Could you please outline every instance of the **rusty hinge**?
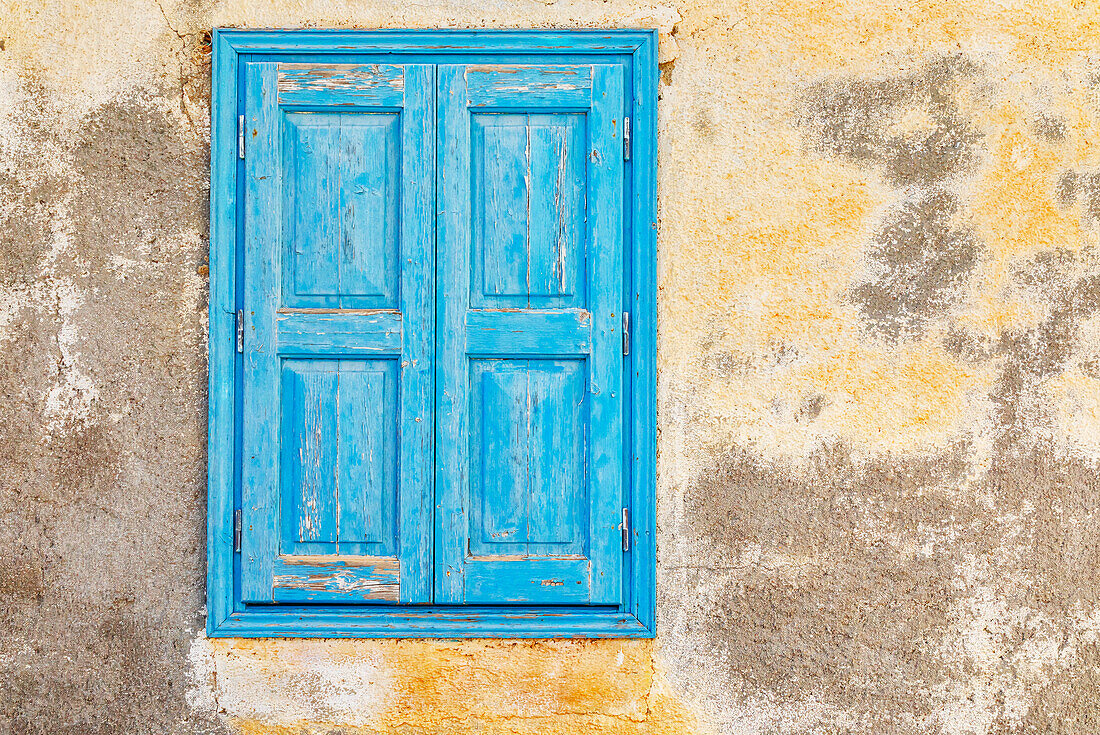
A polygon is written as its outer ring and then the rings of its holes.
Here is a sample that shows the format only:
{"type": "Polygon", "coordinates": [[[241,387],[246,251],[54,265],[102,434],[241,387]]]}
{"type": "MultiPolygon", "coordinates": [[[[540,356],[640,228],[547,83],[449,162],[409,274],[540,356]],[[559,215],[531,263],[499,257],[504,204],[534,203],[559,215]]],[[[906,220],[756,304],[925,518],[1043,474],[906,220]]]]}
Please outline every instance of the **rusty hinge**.
{"type": "Polygon", "coordinates": [[[631,121],[630,117],[624,117],[623,124],[624,157],[624,160],[631,160],[631,148],[632,144],[631,135],[631,121]]]}
{"type": "Polygon", "coordinates": [[[238,310],[236,316],[236,348],[237,352],[243,353],[244,331],[244,319],[243,310],[238,310]]]}
{"type": "Polygon", "coordinates": [[[237,132],[238,148],[238,155],[239,159],[245,159],[245,116],[241,114],[238,118],[238,128],[237,132]]]}
{"type": "Polygon", "coordinates": [[[622,536],[622,549],[625,553],[630,550],[630,533],[629,510],[625,506],[622,510],[622,522],[620,527],[622,536]]]}
{"type": "Polygon", "coordinates": [[[233,531],[234,545],[234,552],[241,552],[242,531],[242,510],[236,509],[234,516],[234,527],[233,531]]]}
{"type": "Polygon", "coordinates": [[[625,311],[622,313],[622,336],[623,342],[622,347],[623,355],[627,357],[630,353],[631,345],[631,334],[630,313],[625,311]]]}

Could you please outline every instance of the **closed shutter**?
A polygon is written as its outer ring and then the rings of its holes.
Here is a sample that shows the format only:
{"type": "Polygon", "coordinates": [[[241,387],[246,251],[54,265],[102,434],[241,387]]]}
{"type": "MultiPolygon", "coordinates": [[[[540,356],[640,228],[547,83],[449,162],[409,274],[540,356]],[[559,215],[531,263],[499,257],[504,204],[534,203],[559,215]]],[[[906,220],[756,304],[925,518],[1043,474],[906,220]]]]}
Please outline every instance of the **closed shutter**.
{"type": "Polygon", "coordinates": [[[251,602],[425,603],[431,600],[431,557],[434,204],[434,68],[429,65],[384,65],[250,63],[246,65],[245,180],[242,465],[242,601],[251,602]]]}
{"type": "Polygon", "coordinates": [[[436,602],[450,604],[618,604],[622,598],[623,416],[623,74],[620,65],[445,65],[438,67],[439,151],[437,418],[436,602]]]}

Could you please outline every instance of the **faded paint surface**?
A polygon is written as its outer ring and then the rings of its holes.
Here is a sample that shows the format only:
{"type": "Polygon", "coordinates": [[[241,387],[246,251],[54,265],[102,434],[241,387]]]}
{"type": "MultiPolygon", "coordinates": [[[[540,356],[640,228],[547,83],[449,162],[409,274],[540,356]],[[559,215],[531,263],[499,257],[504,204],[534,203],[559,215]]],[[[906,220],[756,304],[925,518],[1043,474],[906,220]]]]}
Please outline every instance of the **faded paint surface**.
{"type": "Polygon", "coordinates": [[[1100,19],[1097,3],[865,2],[665,3],[498,0],[487,3],[155,0],[6,2],[0,8],[0,708],[3,733],[583,733],[1090,733],[1100,731],[1100,487],[1100,19]],[[208,641],[202,638],[209,44],[210,26],[519,27],[661,26],[659,631],[657,642],[208,641]]]}

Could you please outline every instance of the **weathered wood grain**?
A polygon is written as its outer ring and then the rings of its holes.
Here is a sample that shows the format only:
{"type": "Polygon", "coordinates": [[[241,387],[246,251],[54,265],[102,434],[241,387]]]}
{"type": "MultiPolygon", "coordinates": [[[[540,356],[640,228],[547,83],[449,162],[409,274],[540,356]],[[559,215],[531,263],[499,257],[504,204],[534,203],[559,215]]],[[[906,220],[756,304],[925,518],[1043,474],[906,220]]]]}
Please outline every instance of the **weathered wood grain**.
{"type": "MultiPolygon", "coordinates": [[[[652,565],[644,560],[652,554],[653,534],[652,494],[653,446],[652,346],[654,342],[653,254],[655,226],[652,166],[655,147],[655,35],[650,31],[582,32],[431,32],[283,32],[219,30],[215,34],[215,85],[220,104],[216,102],[212,122],[212,214],[211,268],[212,276],[211,321],[211,370],[210,577],[211,583],[209,635],[427,636],[546,636],[550,635],[645,636],[652,635],[653,607],[652,565]],[[635,134],[634,155],[623,171],[629,192],[624,210],[630,217],[623,228],[631,243],[631,258],[623,264],[628,278],[623,284],[624,295],[632,306],[636,338],[628,364],[631,374],[623,376],[622,393],[631,399],[630,415],[641,416],[630,431],[632,479],[628,502],[635,508],[632,551],[626,555],[632,580],[621,588],[623,607],[585,612],[584,602],[554,603],[520,603],[520,607],[482,604],[474,611],[461,611],[439,606],[409,607],[393,607],[393,603],[332,607],[339,599],[280,600],[289,614],[265,611],[263,605],[241,605],[241,590],[234,594],[231,512],[216,513],[216,507],[232,507],[233,495],[230,472],[217,469],[230,467],[233,455],[231,415],[217,406],[232,406],[232,373],[225,368],[232,365],[232,356],[219,348],[215,327],[232,336],[232,318],[224,318],[234,312],[232,244],[223,234],[232,230],[235,189],[231,173],[236,163],[236,78],[245,83],[239,93],[248,113],[247,67],[238,62],[238,53],[278,54],[287,51],[295,53],[342,53],[340,67],[370,67],[388,50],[399,50],[424,60],[429,91],[434,73],[432,50],[443,50],[450,54],[473,50],[498,57],[501,63],[480,65],[479,73],[489,74],[492,66],[532,66],[512,61],[510,55],[544,53],[548,61],[540,66],[570,66],[571,54],[607,55],[608,64],[619,65],[626,71],[624,91],[626,110],[632,112],[635,134]],[[350,53],[369,62],[347,64],[350,53]],[[218,479],[230,478],[229,484],[218,479]]],[[[485,288],[470,288],[467,293],[477,305],[464,304],[463,313],[515,308],[525,310],[590,309],[588,262],[582,253],[587,241],[585,218],[592,183],[587,181],[589,158],[589,129],[593,112],[588,103],[567,110],[560,107],[560,101],[531,94],[525,103],[508,97],[507,81],[491,85],[496,102],[485,96],[480,104],[464,105],[460,113],[488,119],[512,117],[523,122],[528,149],[520,159],[530,184],[524,188],[527,235],[524,251],[523,284],[528,293],[512,295],[485,295],[485,288]],[[569,205],[570,176],[581,201],[578,207],[569,205]],[[569,261],[576,242],[580,256],[575,266],[569,261]],[[583,145],[573,145],[578,129],[583,145]]],[[[365,297],[376,301],[353,301],[363,295],[341,294],[334,301],[331,294],[310,294],[323,300],[298,306],[342,311],[387,309],[401,314],[402,328],[400,334],[403,349],[408,349],[410,314],[404,302],[397,304],[392,300],[408,292],[406,278],[410,272],[369,266],[374,251],[352,247],[353,274],[365,277],[359,286],[342,285],[338,274],[336,291],[373,291],[365,297]],[[378,302],[380,289],[369,279],[380,275],[402,279],[398,288],[389,290],[390,300],[383,305],[378,302]]],[[[331,115],[348,119],[365,112],[365,117],[401,116],[406,102],[374,109],[370,101],[342,101],[313,105],[314,100],[303,96],[288,100],[283,108],[286,115],[313,116],[331,115]]],[[[508,359],[515,364],[536,362],[536,368],[568,355],[549,356],[538,352],[538,337],[524,337],[532,331],[520,324],[514,344],[526,339],[528,345],[504,355],[492,353],[499,346],[487,345],[485,359],[508,359]]],[[[357,353],[338,357],[319,351],[313,355],[287,353],[280,360],[321,359],[343,362],[390,360],[394,366],[416,365],[432,373],[431,361],[403,360],[387,346],[386,351],[357,353]]],[[[554,380],[549,378],[545,388],[539,386],[543,371],[528,372],[526,399],[533,404],[529,427],[544,426],[548,423],[537,415],[539,403],[549,403],[548,414],[560,414],[560,408],[553,405],[555,392],[554,380]]],[[[562,528],[562,518],[549,513],[542,520],[529,516],[527,529],[532,538],[541,534],[553,538],[553,528],[562,528]]],[[[363,455],[353,446],[348,446],[347,474],[374,472],[350,457],[363,455]]],[[[408,199],[405,180],[401,180],[401,208],[393,220],[401,227],[407,222],[408,199]]],[[[549,588],[567,587],[565,575],[547,575],[535,580],[539,586],[549,588]]],[[[530,555],[485,554],[483,562],[506,563],[528,559],[530,555]]],[[[345,563],[350,559],[347,546],[337,555],[309,555],[312,560],[326,564],[339,558],[345,563]]],[[[430,134],[416,142],[413,150],[423,150],[425,140],[438,141],[442,159],[447,139],[430,134]]],[[[422,558],[431,566],[431,524],[420,524],[427,537],[422,558]]],[[[437,184],[443,192],[443,174],[433,174],[429,162],[426,178],[429,191],[437,184]]],[[[593,349],[598,349],[600,326],[596,325],[596,337],[589,336],[588,353],[579,351],[588,363],[593,349]]],[[[327,82],[310,80],[306,85],[308,94],[323,93],[327,82]]],[[[568,555],[554,555],[550,548],[536,554],[554,561],[568,561],[568,555]]],[[[353,234],[353,247],[370,239],[355,234],[356,222],[343,229],[353,234]]],[[[439,85],[441,122],[446,121],[444,84],[439,85]]],[[[441,408],[446,408],[448,389],[440,387],[436,397],[441,408]]],[[[563,434],[550,433],[537,440],[548,446],[563,434]]],[[[359,208],[366,222],[377,219],[369,206],[359,208]]],[[[438,214],[441,225],[448,216],[447,206],[441,199],[438,214]]],[[[432,512],[430,494],[415,512],[432,512]]],[[[401,128],[401,156],[407,159],[405,128],[401,128]]],[[[470,211],[453,220],[457,227],[471,220],[470,211]]],[[[433,225],[437,208],[430,204],[426,221],[433,225]]],[[[413,278],[414,287],[432,288],[431,278],[418,282],[413,278]]],[[[341,517],[337,524],[353,528],[358,521],[341,517]]],[[[309,76],[319,81],[336,75],[327,72],[309,76]]],[[[408,65],[405,69],[405,98],[411,81],[408,65]]],[[[553,92],[553,82],[544,81],[540,92],[553,92]]],[[[528,483],[533,486],[544,482],[530,473],[528,483]]],[[[437,304],[441,314],[446,310],[433,295],[428,304],[437,304]]],[[[462,508],[451,520],[466,521],[462,508]]],[[[431,571],[420,577],[431,588],[431,571]]],[[[406,588],[409,574],[398,581],[399,588],[406,588]]],[[[253,136],[248,136],[249,152],[257,145],[253,136]]],[[[552,451],[558,455],[567,453],[559,444],[552,451]]],[[[434,126],[434,108],[427,118],[429,126],[434,126]]],[[[248,162],[241,162],[242,175],[247,173],[248,162]]],[[[568,94],[578,91],[564,88],[556,91],[568,94]]],[[[467,334],[458,334],[456,340],[467,341],[467,334]]],[[[469,137],[457,143],[469,147],[469,137]]],[[[549,485],[560,484],[561,479],[551,479],[549,485]]],[[[246,206],[236,216],[244,219],[246,206]]],[[[483,269],[472,265],[475,276],[483,269]]],[[[267,209],[268,217],[280,208],[267,209]]],[[[290,95],[300,94],[299,90],[287,90],[290,95]]],[[[549,472],[557,471],[556,465],[549,465],[549,472]]],[[[465,570],[459,570],[460,586],[465,570]]],[[[593,322],[589,320],[588,331],[592,333],[593,322]]],[[[380,93],[390,93],[379,84],[380,93]]],[[[494,331],[493,325],[486,324],[487,331],[494,331]]],[[[343,204],[334,206],[338,215],[343,204]]],[[[427,442],[431,453],[431,431],[427,442]]],[[[378,434],[373,427],[363,430],[378,434]]],[[[360,153],[351,158],[366,159],[360,153]]],[[[529,437],[538,433],[529,428],[529,437]]],[[[431,396],[426,405],[431,412],[431,396]]],[[[544,509],[538,500],[534,507],[544,509]]],[[[528,553],[534,547],[528,540],[528,553]]],[[[377,186],[370,195],[377,197],[377,186]]],[[[280,145],[287,146],[286,135],[280,145]]],[[[442,81],[444,68],[438,70],[442,81]]],[[[560,339],[554,349],[562,348],[560,339]]],[[[337,403],[347,409],[351,404],[337,403]]],[[[441,252],[440,265],[446,259],[441,252]]],[[[530,449],[535,439],[528,439],[530,449]]],[[[273,589],[269,601],[276,597],[273,589]]],[[[394,158],[388,154],[378,158],[394,158]]],[[[387,167],[377,166],[375,172],[387,167]]],[[[424,187],[423,178],[417,184],[424,187]]]]}
{"type": "Polygon", "coordinates": [[[404,321],[401,360],[399,367],[400,401],[398,410],[399,444],[399,555],[402,571],[400,602],[422,604],[432,601],[432,570],[434,447],[434,383],[436,331],[433,312],[436,304],[435,274],[435,227],[436,110],[435,67],[428,65],[406,66],[406,99],[402,122],[401,155],[402,165],[401,198],[400,304],[404,321]]]}
{"type": "Polygon", "coordinates": [[[209,328],[208,341],[207,606],[207,632],[212,635],[228,618],[235,603],[234,574],[235,553],[233,520],[236,514],[236,455],[237,424],[235,410],[240,387],[236,379],[237,361],[235,325],[238,215],[237,100],[237,53],[231,42],[220,31],[213,34],[211,133],[211,152],[209,328]]]}
{"type": "Polygon", "coordinates": [[[592,67],[579,65],[546,66],[503,64],[474,64],[466,67],[467,103],[472,108],[486,107],[555,108],[588,108],[592,100],[592,67]]]}
{"type": "Polygon", "coordinates": [[[467,334],[467,353],[475,355],[584,355],[590,352],[592,342],[591,315],[585,308],[564,310],[469,310],[464,317],[467,334]]]}
{"type": "Polygon", "coordinates": [[[245,133],[248,146],[245,167],[244,322],[242,516],[241,598],[246,602],[272,602],[273,564],[279,548],[280,486],[279,389],[281,368],[275,355],[276,323],[275,309],[279,296],[279,253],[272,245],[280,242],[282,168],[277,143],[279,132],[279,115],[276,97],[276,64],[267,62],[246,65],[246,100],[245,133]]]}
{"type": "Polygon", "coordinates": [[[402,352],[403,329],[403,313],[396,311],[370,312],[281,310],[277,316],[278,331],[277,354],[284,356],[336,356],[340,355],[387,354],[398,355],[402,352]]]}
{"type": "Polygon", "coordinates": [[[306,603],[331,601],[348,602],[384,602],[393,603],[399,600],[400,579],[399,562],[392,558],[335,556],[308,556],[304,557],[282,556],[275,563],[274,586],[274,600],[285,603],[306,603]]]}
{"type": "Polygon", "coordinates": [[[625,91],[620,67],[604,66],[473,65],[440,67],[440,85],[439,260],[441,348],[437,357],[440,394],[436,584],[436,602],[479,604],[618,604],[622,599],[622,550],[610,544],[624,503],[621,320],[623,285],[623,171],[621,131],[625,91]]]}
{"type": "Polygon", "coordinates": [[[278,102],[284,106],[313,106],[334,107],[357,106],[384,107],[401,107],[404,103],[405,82],[404,67],[390,65],[284,63],[279,64],[278,79],[278,102]]]}
{"type": "Polygon", "coordinates": [[[470,162],[471,122],[466,102],[465,66],[445,64],[437,68],[437,103],[438,107],[437,154],[438,167],[436,175],[438,196],[437,239],[437,319],[438,337],[436,351],[436,433],[437,461],[435,467],[436,503],[434,557],[434,601],[438,604],[461,604],[464,600],[464,559],[468,546],[468,515],[469,502],[466,484],[469,473],[468,439],[469,433],[468,386],[465,319],[471,302],[469,285],[471,232],[470,162]]]}
{"type": "Polygon", "coordinates": [[[250,330],[246,332],[244,508],[242,583],[244,602],[430,602],[433,328],[434,202],[434,72],[431,66],[291,65],[267,63],[249,66],[247,149],[245,302],[250,330]],[[389,564],[350,571],[338,560],[349,554],[384,556],[389,564]],[[276,557],[287,553],[314,558],[311,568],[286,569],[276,557]]]}
{"type": "Polygon", "coordinates": [[[623,223],[623,151],[622,147],[623,71],[619,65],[595,65],[594,70],[594,98],[589,120],[590,150],[588,176],[590,189],[586,251],[589,255],[589,293],[594,345],[589,363],[590,381],[588,484],[590,509],[588,533],[590,557],[592,561],[591,603],[619,603],[622,598],[623,553],[618,528],[625,499],[623,476],[623,378],[624,362],[621,337],[622,281],[624,272],[623,223]]]}

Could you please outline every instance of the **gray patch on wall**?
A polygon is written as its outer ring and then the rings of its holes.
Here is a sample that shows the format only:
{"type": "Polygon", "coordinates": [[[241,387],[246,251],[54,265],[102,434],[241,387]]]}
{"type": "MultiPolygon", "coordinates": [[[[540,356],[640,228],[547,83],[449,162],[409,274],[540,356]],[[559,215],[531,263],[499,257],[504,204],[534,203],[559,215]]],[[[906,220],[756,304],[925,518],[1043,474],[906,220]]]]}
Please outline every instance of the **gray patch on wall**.
{"type": "MultiPolygon", "coordinates": [[[[1082,322],[1100,309],[1100,270],[1095,262],[1082,261],[1082,256],[1062,248],[1041,253],[1018,267],[1015,277],[1021,288],[1027,290],[1031,297],[1046,304],[1046,317],[1036,326],[1029,329],[1009,330],[1002,334],[999,352],[1004,355],[1002,369],[992,398],[998,410],[999,425],[1013,437],[1021,437],[1024,429],[1018,415],[1022,409],[1030,407],[1029,414],[1033,422],[1048,423],[1053,420],[1040,387],[1043,382],[1063,373],[1079,346],[1079,329],[1082,322]]],[[[1025,428],[1033,432],[1041,426],[1034,425],[1025,428]]]]}
{"type": "Polygon", "coordinates": [[[889,210],[873,239],[868,255],[870,277],[853,285],[849,296],[860,309],[870,333],[891,341],[922,336],[930,322],[946,315],[957,301],[984,248],[971,229],[962,223],[960,199],[950,191],[950,183],[973,170],[979,159],[982,134],[960,111],[958,100],[961,87],[981,77],[981,68],[960,55],[932,59],[911,73],[871,79],[833,77],[813,84],[803,97],[799,121],[811,149],[879,171],[889,185],[899,189],[899,202],[889,210]]]}
{"type": "Polygon", "coordinates": [[[969,480],[971,447],[962,443],[922,457],[885,456],[857,462],[846,445],[831,445],[813,454],[804,469],[762,459],[748,448],[718,448],[685,492],[682,549],[699,549],[662,573],[660,594],[665,603],[664,644],[688,652],[669,661],[678,679],[743,702],[813,703],[799,711],[800,728],[752,731],[883,734],[954,732],[943,720],[944,693],[993,685],[992,700],[979,703],[1001,725],[989,733],[1092,732],[1033,728],[1077,712],[1084,721],[1096,721],[1095,647],[1077,623],[1079,610],[1091,610],[1100,591],[1100,549],[1094,538],[1098,465],[1083,459],[1064,460],[1051,445],[999,445],[984,476],[969,480]],[[961,639],[971,625],[991,625],[970,608],[977,583],[1008,612],[1004,629],[989,631],[1000,659],[975,661],[961,639]],[[1052,623],[1044,632],[1062,645],[1049,680],[1031,682],[1025,672],[1037,650],[1033,617],[1052,623]],[[1004,698],[1022,686],[1031,704],[1024,713],[1009,711],[1004,698]],[[1048,705],[1085,708],[1050,712],[1048,705]],[[966,576],[975,566],[981,570],[977,582],[966,576]],[[693,642],[679,648],[681,634],[693,642]],[[708,664],[690,655],[699,650],[708,664]]]}
{"type": "Polygon", "coordinates": [[[982,68],[960,55],[932,59],[912,73],[871,79],[849,78],[830,78],[812,85],[804,96],[800,122],[812,147],[823,154],[836,155],[858,164],[880,166],[887,183],[899,188],[913,185],[928,186],[966,172],[977,164],[982,133],[961,115],[956,95],[962,83],[979,75],[982,68]],[[907,130],[901,123],[907,117],[915,117],[922,123],[907,130]]]}
{"type": "MultiPolygon", "coordinates": [[[[10,176],[0,177],[0,199],[10,192],[15,214],[0,221],[0,284],[61,282],[80,296],[78,305],[63,318],[56,303],[28,299],[5,327],[0,366],[0,408],[0,578],[0,732],[33,735],[197,734],[223,732],[224,726],[187,706],[188,647],[203,624],[205,373],[202,329],[205,301],[196,283],[196,264],[204,260],[206,209],[206,145],[164,110],[154,94],[116,101],[91,111],[66,152],[64,173],[27,185],[10,176]],[[70,365],[74,359],[97,391],[84,416],[48,424],[45,398],[70,365]],[[40,272],[54,232],[64,232],[66,245],[48,265],[48,279],[40,272]],[[75,359],[65,357],[57,337],[64,323],[73,334],[75,359]]],[[[11,111],[32,138],[49,135],[49,107],[11,111]]]]}
{"type": "Polygon", "coordinates": [[[1050,144],[1055,145],[1062,143],[1065,139],[1068,132],[1068,127],[1065,119],[1045,112],[1041,112],[1036,114],[1031,122],[1031,130],[1038,138],[1050,144]]]}
{"type": "Polygon", "coordinates": [[[1082,220],[1085,225],[1093,227],[1100,223],[1100,172],[1095,171],[1083,172],[1066,171],[1058,180],[1055,187],[1055,196],[1059,204],[1065,207],[1080,205],[1082,220]]]}
{"type": "Polygon", "coordinates": [[[1086,373],[1097,368],[1077,354],[1081,349],[1080,324],[1100,310],[1100,261],[1089,247],[1079,253],[1062,248],[1041,252],[1015,266],[1010,286],[1031,302],[1040,305],[1045,315],[1035,326],[1007,328],[994,339],[974,334],[957,324],[948,328],[943,346],[956,357],[975,363],[997,360],[998,374],[990,398],[994,407],[994,425],[1001,440],[1011,445],[1024,440],[1027,436],[1053,429],[1054,417],[1043,384],[1063,373],[1077,358],[1086,373]]]}
{"type": "Polygon", "coordinates": [[[941,189],[930,189],[905,199],[887,214],[881,227],[875,234],[867,254],[872,278],[852,286],[850,297],[859,307],[871,331],[890,340],[919,336],[931,320],[945,316],[960,297],[968,277],[978,260],[982,247],[970,228],[958,223],[960,205],[955,195],[941,189]]]}

